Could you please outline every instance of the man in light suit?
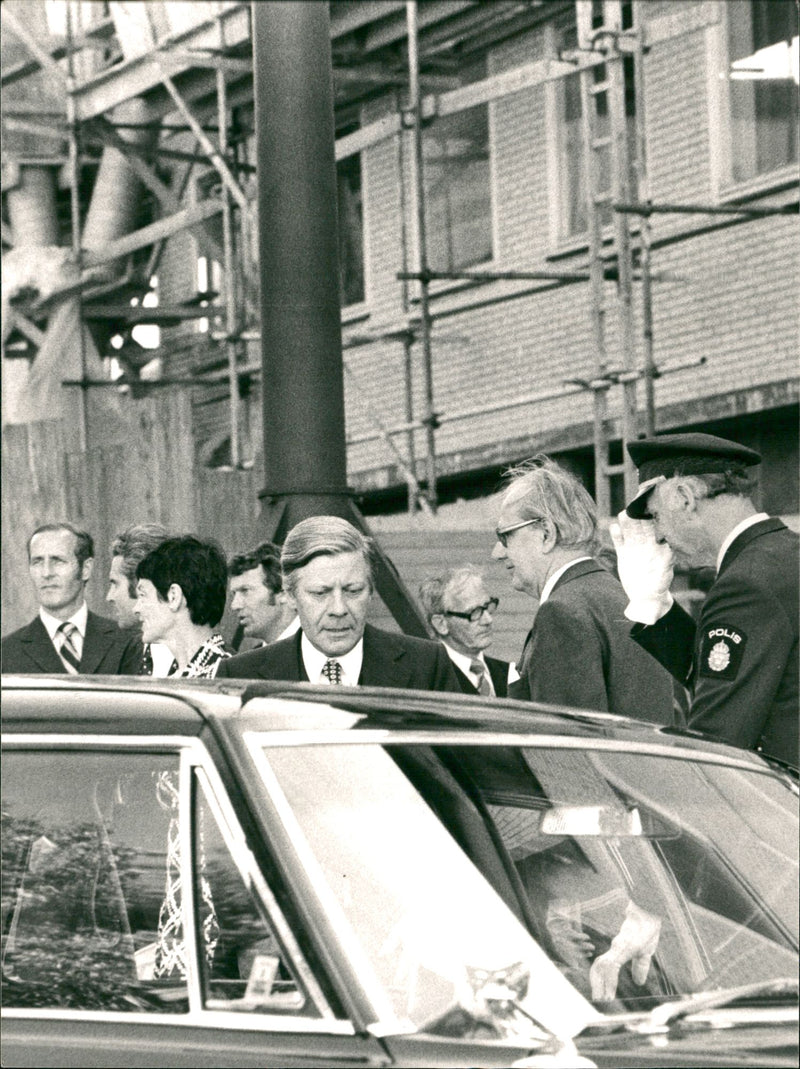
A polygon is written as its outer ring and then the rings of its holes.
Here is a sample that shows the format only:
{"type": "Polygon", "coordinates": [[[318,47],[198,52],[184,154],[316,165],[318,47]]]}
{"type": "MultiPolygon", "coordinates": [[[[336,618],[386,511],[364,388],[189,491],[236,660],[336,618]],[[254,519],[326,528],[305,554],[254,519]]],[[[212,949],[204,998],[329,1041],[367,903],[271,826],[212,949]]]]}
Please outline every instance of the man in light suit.
{"type": "Polygon", "coordinates": [[[494,615],[499,603],[498,598],[488,596],[481,571],[470,563],[447,570],[443,575],[428,576],[419,587],[419,596],[429,624],[441,640],[453,664],[459,684],[464,693],[506,696],[510,678],[516,680],[518,675],[509,662],[488,656],[486,651],[492,643],[494,615]]]}
{"type": "Polygon", "coordinates": [[[16,673],[110,674],[138,674],[142,660],[142,646],[138,637],[120,630],[115,622],[90,612],[85,601],[85,587],[92,573],[94,550],[92,536],[66,523],[41,525],[31,536],[28,543],[29,569],[40,607],[38,616],[30,623],[4,638],[0,651],[3,672],[16,673]]]}
{"type": "Polygon", "coordinates": [[[632,641],[624,612],[628,600],[618,580],[592,556],[596,550],[596,510],[592,498],[576,478],[547,457],[540,456],[510,472],[511,480],[502,502],[493,557],[506,562],[513,586],[537,599],[539,607],[519,663],[520,680],[509,688],[509,696],[585,709],[605,711],[664,724],[673,724],[673,690],[670,675],[632,641]]]}
{"type": "Polygon", "coordinates": [[[373,587],[371,542],[346,520],[325,514],[305,519],[289,532],[281,554],[284,592],[300,618],[301,629],[294,635],[257,650],[237,655],[219,664],[218,677],[306,681],[325,684],[366,685],[454,692],[460,691],[451,663],[441,645],[427,640],[387,632],[365,623],[373,587]]]}

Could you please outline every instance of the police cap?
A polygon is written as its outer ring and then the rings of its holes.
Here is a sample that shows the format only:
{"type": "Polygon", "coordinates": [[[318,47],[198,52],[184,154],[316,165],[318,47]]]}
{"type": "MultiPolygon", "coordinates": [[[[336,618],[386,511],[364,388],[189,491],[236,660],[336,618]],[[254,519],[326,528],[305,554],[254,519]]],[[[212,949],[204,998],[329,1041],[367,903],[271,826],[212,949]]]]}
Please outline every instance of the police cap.
{"type": "Polygon", "coordinates": [[[626,508],[627,515],[638,520],[647,516],[647,501],[652,490],[657,483],[678,475],[697,475],[718,473],[756,465],[761,462],[761,456],[755,451],[738,443],[705,433],[687,433],[683,434],[668,434],[628,442],[628,451],[639,472],[640,485],[636,495],[626,508]]]}

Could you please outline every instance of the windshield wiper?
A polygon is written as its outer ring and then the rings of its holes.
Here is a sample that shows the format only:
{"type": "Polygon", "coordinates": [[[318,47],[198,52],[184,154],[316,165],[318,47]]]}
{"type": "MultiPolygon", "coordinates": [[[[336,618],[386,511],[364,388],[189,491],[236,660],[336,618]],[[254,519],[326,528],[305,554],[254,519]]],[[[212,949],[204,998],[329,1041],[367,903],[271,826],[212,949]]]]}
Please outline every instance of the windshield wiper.
{"type": "Polygon", "coordinates": [[[798,980],[793,978],[786,977],[751,983],[751,984],[692,994],[678,1000],[660,1004],[652,1009],[643,1023],[636,1030],[646,1032],[650,1030],[668,1030],[669,1026],[693,1014],[709,1009],[725,1006],[742,999],[772,994],[780,994],[798,990],[798,980]]]}

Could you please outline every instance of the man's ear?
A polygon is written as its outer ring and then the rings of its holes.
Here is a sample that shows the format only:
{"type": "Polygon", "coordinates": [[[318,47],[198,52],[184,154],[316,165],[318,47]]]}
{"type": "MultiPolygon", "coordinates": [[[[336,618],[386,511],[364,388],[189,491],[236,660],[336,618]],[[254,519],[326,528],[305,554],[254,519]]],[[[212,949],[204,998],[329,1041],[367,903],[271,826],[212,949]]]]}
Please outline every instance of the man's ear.
{"type": "Polygon", "coordinates": [[[90,579],[93,571],[94,559],[90,557],[84,561],[81,567],[81,579],[85,584],[90,579]]]}
{"type": "Polygon", "coordinates": [[[547,553],[551,552],[557,547],[557,534],[554,524],[548,519],[543,519],[538,526],[542,533],[542,552],[547,553]]]}
{"type": "Polygon", "coordinates": [[[694,486],[689,481],[679,480],[674,484],[672,488],[674,496],[675,507],[683,511],[689,512],[693,512],[697,510],[697,506],[700,499],[697,494],[694,486]]]}
{"type": "Polygon", "coordinates": [[[449,633],[449,627],[445,616],[439,613],[432,614],[430,619],[431,625],[436,633],[441,637],[446,637],[449,633]]]}
{"type": "Polygon", "coordinates": [[[167,603],[171,611],[176,612],[185,604],[185,601],[182,589],[178,583],[173,583],[168,587],[167,598],[167,603]]]}

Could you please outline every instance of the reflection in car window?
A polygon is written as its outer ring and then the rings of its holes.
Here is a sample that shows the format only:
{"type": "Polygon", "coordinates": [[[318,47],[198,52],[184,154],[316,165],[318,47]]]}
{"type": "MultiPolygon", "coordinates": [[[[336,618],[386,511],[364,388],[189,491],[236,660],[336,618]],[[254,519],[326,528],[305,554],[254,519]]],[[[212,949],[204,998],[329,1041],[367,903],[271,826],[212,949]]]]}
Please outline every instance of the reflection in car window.
{"type": "Polygon", "coordinates": [[[135,1011],[184,1012],[189,1008],[185,977],[155,978],[163,911],[171,814],[157,789],[161,775],[177,776],[178,755],[63,751],[44,753],[17,751],[4,754],[2,782],[2,983],[4,1005],[135,1011]]]}
{"type": "Polygon", "coordinates": [[[795,975],[798,938],[797,812],[794,797],[783,782],[768,775],[725,766],[639,754],[597,751],[495,748],[490,759],[482,749],[449,749],[441,757],[485,808],[519,877],[536,935],[573,984],[603,1010],[640,1009],[682,994],[795,975]]]}
{"type": "MultiPolygon", "coordinates": [[[[613,750],[479,745],[375,745],[266,749],[269,788],[274,775],[313,857],[358,940],[375,983],[389,994],[396,1014],[427,1030],[449,1001],[461,999],[478,962],[487,970],[513,958],[512,914],[521,921],[564,978],[603,1013],[642,1010],[683,995],[796,975],[798,939],[797,802],[786,780],[770,773],[690,759],[613,750]],[[418,808],[421,800],[452,837],[445,842],[418,808]],[[475,868],[487,882],[475,883],[475,868]]],[[[551,992],[529,991],[537,1020],[547,1022],[551,992]]],[[[518,941],[517,959],[532,960],[518,941]]]]}
{"type": "Polygon", "coordinates": [[[195,905],[203,981],[204,1003],[208,1009],[246,1010],[282,1014],[302,1012],[316,1014],[312,1001],[305,997],[275,934],[263,915],[263,908],[254,889],[245,882],[228,847],[201,778],[195,770],[194,811],[194,840],[195,905]]]}
{"type": "MultiPolygon", "coordinates": [[[[340,745],[320,747],[265,748],[262,775],[325,908],[381,1018],[423,1031],[460,1036],[476,1018],[484,1018],[484,1036],[507,1035],[487,1010],[486,992],[491,989],[500,1001],[518,1000],[525,1012],[551,1031],[571,1035],[597,1016],[589,1005],[563,978],[496,892],[431,812],[393,760],[381,747],[340,745]]],[[[530,1038],[530,1018],[524,1024],[530,1038]]]]}

